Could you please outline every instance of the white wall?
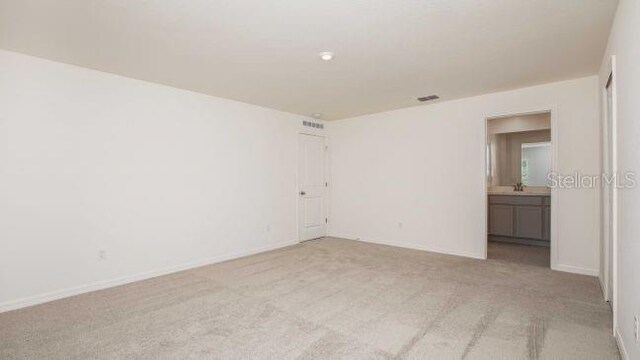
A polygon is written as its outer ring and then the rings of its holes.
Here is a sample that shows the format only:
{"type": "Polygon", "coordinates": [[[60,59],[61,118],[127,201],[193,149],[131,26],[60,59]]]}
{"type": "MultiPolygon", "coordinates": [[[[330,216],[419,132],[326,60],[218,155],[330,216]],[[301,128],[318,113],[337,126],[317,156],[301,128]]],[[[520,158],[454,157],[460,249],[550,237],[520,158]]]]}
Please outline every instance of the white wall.
{"type": "Polygon", "coordinates": [[[297,240],[296,213],[297,133],[303,118],[299,116],[8,52],[0,50],[0,311],[195,265],[292,243],[297,240]],[[107,260],[97,261],[100,249],[107,250],[107,260]]]}
{"type": "MultiPolygon", "coordinates": [[[[618,168],[621,172],[630,171],[640,174],[640,108],[638,100],[640,95],[640,41],[638,37],[640,33],[640,2],[633,0],[621,0],[619,4],[600,73],[600,90],[604,89],[609,73],[609,62],[612,54],[616,56],[616,70],[618,158],[618,168]]],[[[619,189],[618,268],[618,300],[617,329],[628,359],[640,359],[640,343],[634,340],[634,315],[640,316],[640,189],[619,189]]]]}
{"type": "MultiPolygon", "coordinates": [[[[486,239],[485,206],[485,117],[520,113],[554,108],[558,121],[557,135],[558,171],[567,174],[579,170],[585,174],[599,174],[597,76],[585,78],[387,112],[329,123],[332,147],[332,213],[329,230],[332,235],[369,241],[483,258],[486,239]]],[[[594,275],[598,273],[598,246],[597,227],[599,194],[597,190],[565,190],[557,190],[557,210],[558,260],[557,269],[594,275]]]]}

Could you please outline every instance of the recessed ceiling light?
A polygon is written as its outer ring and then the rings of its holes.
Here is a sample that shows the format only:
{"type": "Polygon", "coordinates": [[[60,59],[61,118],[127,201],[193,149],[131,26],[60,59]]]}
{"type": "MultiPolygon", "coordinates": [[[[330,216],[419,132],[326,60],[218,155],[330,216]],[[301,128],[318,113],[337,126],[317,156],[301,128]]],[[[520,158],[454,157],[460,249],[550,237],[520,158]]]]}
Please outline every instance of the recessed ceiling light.
{"type": "Polygon", "coordinates": [[[321,59],[325,61],[329,61],[333,59],[334,55],[334,53],[332,52],[323,52],[319,54],[321,59]]]}
{"type": "Polygon", "coordinates": [[[314,118],[318,119],[322,117],[322,114],[320,113],[313,113],[310,115],[314,118]]]}

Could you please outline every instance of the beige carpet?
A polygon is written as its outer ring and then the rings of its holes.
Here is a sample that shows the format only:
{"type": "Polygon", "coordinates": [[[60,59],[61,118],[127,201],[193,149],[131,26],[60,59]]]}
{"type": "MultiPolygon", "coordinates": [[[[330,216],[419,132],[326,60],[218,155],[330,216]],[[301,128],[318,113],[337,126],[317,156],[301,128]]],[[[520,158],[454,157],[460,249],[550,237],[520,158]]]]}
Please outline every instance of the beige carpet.
{"type": "Polygon", "coordinates": [[[611,312],[603,301],[595,278],[550,271],[543,267],[519,264],[513,261],[493,260],[483,261],[337,239],[321,239],[258,255],[62,300],[0,315],[0,359],[366,359],[389,358],[430,359],[618,359],[618,354],[611,332],[611,312]]]}
{"type": "Polygon", "coordinates": [[[550,268],[550,247],[532,246],[501,242],[488,242],[488,258],[491,260],[497,260],[528,265],[532,265],[550,268]]]}

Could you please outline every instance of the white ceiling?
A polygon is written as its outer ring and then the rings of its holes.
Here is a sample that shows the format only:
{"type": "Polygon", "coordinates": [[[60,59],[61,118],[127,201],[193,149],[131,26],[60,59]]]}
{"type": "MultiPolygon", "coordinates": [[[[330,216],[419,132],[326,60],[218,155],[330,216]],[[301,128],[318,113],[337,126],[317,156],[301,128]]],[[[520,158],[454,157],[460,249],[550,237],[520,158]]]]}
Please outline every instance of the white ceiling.
{"type": "Polygon", "coordinates": [[[0,48],[277,109],[300,114],[322,113],[329,120],[417,105],[416,97],[435,93],[445,100],[595,74],[600,64],[617,0],[244,0],[0,0],[0,48]],[[322,62],[316,54],[331,50],[337,54],[332,62],[322,62]]]}

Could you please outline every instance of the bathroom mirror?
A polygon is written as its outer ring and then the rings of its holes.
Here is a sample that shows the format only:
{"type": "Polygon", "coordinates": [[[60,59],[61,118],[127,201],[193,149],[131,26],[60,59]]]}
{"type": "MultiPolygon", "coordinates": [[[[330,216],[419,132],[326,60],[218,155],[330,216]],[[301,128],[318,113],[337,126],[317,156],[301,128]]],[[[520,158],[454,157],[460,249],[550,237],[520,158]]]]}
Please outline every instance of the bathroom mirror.
{"type": "Polygon", "coordinates": [[[529,186],[547,186],[547,176],[551,169],[551,142],[537,142],[535,143],[521,143],[521,180],[524,185],[529,186]]]}
{"type": "Polygon", "coordinates": [[[549,129],[539,130],[489,134],[487,144],[487,167],[488,185],[493,186],[512,186],[519,181],[528,186],[547,186],[547,175],[551,169],[551,135],[549,129]]]}

